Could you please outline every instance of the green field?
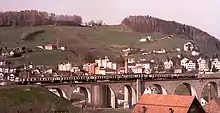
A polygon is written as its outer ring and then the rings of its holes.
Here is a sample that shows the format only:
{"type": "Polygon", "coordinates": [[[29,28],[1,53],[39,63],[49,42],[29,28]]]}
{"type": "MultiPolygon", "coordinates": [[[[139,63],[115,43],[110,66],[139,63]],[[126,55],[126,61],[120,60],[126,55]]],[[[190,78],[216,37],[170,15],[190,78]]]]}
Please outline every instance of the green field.
{"type": "MultiPolygon", "coordinates": [[[[0,88],[0,112],[7,113],[54,113],[54,111],[62,111],[67,110],[71,113],[119,113],[128,113],[132,112],[130,110],[116,109],[84,109],[84,110],[73,106],[70,101],[67,100],[63,98],[61,98],[50,92],[46,89],[41,87],[9,87],[5,88],[0,88]]],[[[77,99],[81,97],[75,95],[77,99]]]]}
{"type": "MultiPolygon", "coordinates": [[[[144,49],[148,51],[152,51],[154,49],[161,49],[159,48],[171,49],[179,47],[179,48],[183,48],[183,44],[187,41],[185,39],[178,37],[174,37],[171,39],[158,40],[169,35],[158,33],[148,33],[148,34],[133,32],[127,28],[123,26],[117,25],[119,26],[103,26],[94,28],[90,27],[61,26],[49,26],[27,27],[10,27],[0,28],[0,43],[2,47],[20,47],[24,46],[29,48],[36,49],[36,46],[44,44],[56,44],[58,38],[59,40],[59,45],[65,45],[74,50],[80,55],[78,56],[70,52],[56,51],[40,51],[34,52],[25,56],[28,60],[26,61],[32,61],[38,64],[55,65],[60,62],[70,61],[76,64],[82,61],[84,61],[85,57],[88,52],[92,53],[94,57],[101,57],[107,55],[111,58],[116,59],[121,53],[121,49],[125,47],[131,47],[140,48],[144,49]],[[32,40],[22,40],[22,36],[26,33],[35,30],[44,30],[45,32],[39,34],[32,37],[32,40]],[[152,39],[157,41],[141,43],[137,40],[144,36],[152,36],[152,39]]],[[[137,55],[134,57],[138,57],[141,55],[137,55]]],[[[144,57],[149,57],[148,55],[144,57]]]]}

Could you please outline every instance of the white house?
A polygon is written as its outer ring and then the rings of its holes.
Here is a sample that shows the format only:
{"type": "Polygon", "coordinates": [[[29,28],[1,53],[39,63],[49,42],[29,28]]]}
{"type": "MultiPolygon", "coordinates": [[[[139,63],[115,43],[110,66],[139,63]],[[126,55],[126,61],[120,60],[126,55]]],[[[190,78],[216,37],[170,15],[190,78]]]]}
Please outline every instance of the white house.
{"type": "Polygon", "coordinates": [[[10,51],[9,55],[12,56],[14,55],[14,52],[12,51],[10,51]]]}
{"type": "Polygon", "coordinates": [[[188,41],[185,45],[184,43],[184,51],[192,51],[194,47],[194,45],[192,44],[193,43],[188,41]]]}
{"type": "Polygon", "coordinates": [[[128,69],[131,69],[136,67],[136,63],[128,63],[128,69]]]}
{"type": "Polygon", "coordinates": [[[117,64],[116,63],[112,63],[112,69],[117,70],[117,64]]]}
{"type": "Polygon", "coordinates": [[[9,56],[10,55],[8,51],[5,51],[4,53],[3,51],[1,55],[4,56],[9,56]]]}
{"type": "Polygon", "coordinates": [[[208,71],[209,71],[209,62],[206,60],[200,57],[197,61],[198,62],[199,70],[200,71],[204,72],[205,70],[205,72],[208,71]]]}
{"type": "Polygon", "coordinates": [[[127,49],[123,49],[122,52],[127,52],[131,51],[131,48],[125,48],[127,49]]]}
{"type": "Polygon", "coordinates": [[[44,49],[44,46],[40,45],[38,46],[37,47],[37,48],[44,49]]]}
{"type": "Polygon", "coordinates": [[[176,48],[176,51],[179,52],[182,50],[180,48],[176,48]]]}
{"type": "Polygon", "coordinates": [[[215,66],[216,69],[220,70],[220,62],[218,58],[214,58],[216,59],[211,59],[211,67],[215,66]]]}
{"type": "Polygon", "coordinates": [[[151,63],[147,61],[144,61],[136,63],[136,67],[141,66],[142,66],[142,68],[146,69],[150,69],[151,67],[150,68],[151,63]]]}
{"type": "Polygon", "coordinates": [[[12,81],[12,82],[15,81],[15,75],[13,74],[9,74],[11,75],[7,76],[7,80],[12,81]]]}
{"type": "Polygon", "coordinates": [[[63,51],[67,49],[63,46],[62,47],[61,45],[60,50],[64,50],[63,51]]]}
{"type": "Polygon", "coordinates": [[[78,72],[80,71],[80,68],[78,67],[72,67],[70,70],[70,72],[75,72],[73,73],[78,72]]]}
{"type": "Polygon", "coordinates": [[[0,66],[2,66],[6,64],[6,62],[4,61],[0,61],[0,66]]]}
{"type": "Polygon", "coordinates": [[[138,41],[141,42],[146,42],[148,40],[146,38],[142,38],[138,41]]]}
{"type": "Polygon", "coordinates": [[[95,63],[97,63],[99,67],[107,68],[107,64],[109,61],[109,59],[106,55],[104,59],[102,58],[95,60],[95,63]]]}
{"type": "Polygon", "coordinates": [[[138,41],[142,42],[151,41],[151,36],[146,36],[148,37],[143,37],[138,41]]]}
{"type": "Polygon", "coordinates": [[[184,58],[179,62],[181,62],[181,66],[184,66],[185,68],[186,63],[189,59],[185,57],[186,58],[184,58]]]}
{"type": "Polygon", "coordinates": [[[135,58],[128,58],[128,63],[134,63],[135,62],[135,58]]]}
{"type": "Polygon", "coordinates": [[[166,52],[166,50],[162,48],[163,49],[157,50],[153,50],[153,53],[161,54],[165,54],[166,52]]]}
{"type": "Polygon", "coordinates": [[[113,67],[113,63],[111,62],[107,62],[107,64],[106,68],[108,68],[112,69],[113,67]]]}
{"type": "Polygon", "coordinates": [[[165,60],[164,63],[164,69],[167,70],[172,69],[170,68],[174,65],[173,64],[172,60],[165,60]]]}
{"type": "Polygon", "coordinates": [[[43,73],[50,73],[50,75],[53,71],[53,69],[48,69],[43,73]]]}
{"type": "Polygon", "coordinates": [[[188,60],[185,65],[185,67],[187,70],[188,71],[196,70],[196,63],[191,60],[188,60]]]}
{"type": "Polygon", "coordinates": [[[131,72],[136,73],[143,73],[143,67],[141,66],[137,66],[131,70],[133,71],[131,72]]]}
{"type": "Polygon", "coordinates": [[[201,53],[200,52],[196,51],[192,51],[191,54],[193,56],[197,56],[201,53]]]}
{"type": "Polygon", "coordinates": [[[205,98],[201,98],[201,106],[205,106],[207,104],[207,100],[205,98]]]}
{"type": "Polygon", "coordinates": [[[64,64],[58,64],[58,71],[70,71],[71,67],[72,69],[72,64],[68,63],[64,64]]]}
{"type": "Polygon", "coordinates": [[[46,45],[44,46],[45,48],[45,50],[53,50],[53,45],[51,44],[46,45]]]}

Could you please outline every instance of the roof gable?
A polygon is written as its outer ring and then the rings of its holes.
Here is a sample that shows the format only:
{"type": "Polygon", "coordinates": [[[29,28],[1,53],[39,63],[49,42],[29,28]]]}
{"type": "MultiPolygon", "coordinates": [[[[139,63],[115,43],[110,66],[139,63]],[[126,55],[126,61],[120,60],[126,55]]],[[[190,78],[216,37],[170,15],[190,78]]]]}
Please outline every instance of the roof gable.
{"type": "Polygon", "coordinates": [[[187,96],[173,95],[169,95],[151,94],[143,94],[136,105],[132,112],[133,113],[139,113],[139,111],[143,106],[147,108],[147,112],[150,113],[164,113],[169,112],[170,107],[171,108],[177,113],[187,113],[189,109],[195,98],[196,97],[191,96],[187,96]]]}

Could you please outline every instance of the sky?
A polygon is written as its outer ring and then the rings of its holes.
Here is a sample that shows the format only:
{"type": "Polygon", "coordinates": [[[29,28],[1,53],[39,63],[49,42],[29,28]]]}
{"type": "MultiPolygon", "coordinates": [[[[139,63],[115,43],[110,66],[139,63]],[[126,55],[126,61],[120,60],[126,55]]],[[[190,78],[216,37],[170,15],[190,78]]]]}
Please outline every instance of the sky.
{"type": "Polygon", "coordinates": [[[217,21],[220,20],[220,11],[218,8],[220,5],[220,0],[5,0],[1,2],[0,7],[0,11],[4,11],[13,10],[13,11],[18,10],[34,9],[42,11],[51,12],[58,14],[65,14],[72,15],[76,14],[82,16],[84,21],[97,20],[102,20],[108,24],[119,24],[126,17],[130,15],[149,15],[160,18],[166,20],[170,20],[179,22],[185,24],[194,26],[203,30],[214,36],[220,40],[220,22],[217,21]]]}

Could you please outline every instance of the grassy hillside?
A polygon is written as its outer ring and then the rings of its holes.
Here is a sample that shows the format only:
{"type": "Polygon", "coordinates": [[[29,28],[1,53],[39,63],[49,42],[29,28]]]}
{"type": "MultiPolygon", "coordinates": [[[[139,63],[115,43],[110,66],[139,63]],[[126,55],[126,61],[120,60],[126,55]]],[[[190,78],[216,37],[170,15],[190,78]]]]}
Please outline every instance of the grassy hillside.
{"type": "Polygon", "coordinates": [[[31,113],[45,113],[43,112],[49,113],[50,111],[59,110],[68,110],[72,113],[78,113],[80,109],[73,106],[72,106],[70,102],[64,99],[58,97],[52,93],[46,90],[47,89],[32,87],[16,87],[12,88],[1,88],[0,91],[0,109],[5,113],[15,113],[18,111],[21,113],[30,113],[32,109],[33,112],[31,113]]]}
{"type": "MultiPolygon", "coordinates": [[[[143,33],[131,32],[131,30],[123,26],[103,26],[94,28],[86,27],[62,26],[49,26],[27,27],[10,27],[0,28],[0,43],[2,47],[8,46],[9,47],[18,47],[25,46],[31,48],[36,48],[37,45],[46,44],[56,44],[57,38],[59,39],[59,45],[66,45],[70,48],[74,49],[79,55],[78,56],[70,52],[56,51],[40,51],[34,52],[25,56],[25,58],[29,58],[26,61],[32,60],[34,63],[41,64],[54,65],[59,62],[64,62],[68,60],[76,64],[84,60],[87,53],[92,53],[94,57],[98,57],[107,55],[111,58],[117,58],[121,52],[121,49],[125,47],[130,47],[143,48],[149,51],[156,49],[163,48],[170,49],[178,47],[182,48],[186,40],[182,38],[176,37],[170,39],[166,39],[160,40],[164,37],[168,35],[164,34],[158,33],[143,33]],[[36,30],[44,30],[45,32],[36,35],[32,37],[32,40],[22,40],[22,36],[26,33],[36,30]],[[152,38],[158,40],[148,43],[141,43],[137,40],[144,36],[152,36],[152,38]]],[[[24,61],[24,59],[22,60],[19,61],[24,61]]]]}
{"type": "Polygon", "coordinates": [[[59,97],[54,94],[46,89],[39,87],[11,87],[6,88],[0,88],[0,112],[7,113],[53,113],[53,111],[62,111],[67,110],[71,113],[98,113],[96,112],[103,113],[130,113],[131,111],[132,110],[116,109],[85,109],[83,110],[72,105],[69,101],[59,97]]]}

